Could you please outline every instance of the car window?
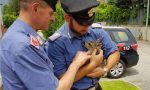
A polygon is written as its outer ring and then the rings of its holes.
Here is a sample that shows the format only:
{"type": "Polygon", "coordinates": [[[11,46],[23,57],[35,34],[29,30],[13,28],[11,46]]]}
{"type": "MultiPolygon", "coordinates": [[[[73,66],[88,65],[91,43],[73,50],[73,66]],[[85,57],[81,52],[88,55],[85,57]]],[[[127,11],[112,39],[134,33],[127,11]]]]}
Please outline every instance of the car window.
{"type": "Polygon", "coordinates": [[[126,33],[122,31],[116,31],[112,32],[112,33],[116,41],[116,42],[120,43],[118,42],[128,42],[129,40],[129,39],[126,33]]]}

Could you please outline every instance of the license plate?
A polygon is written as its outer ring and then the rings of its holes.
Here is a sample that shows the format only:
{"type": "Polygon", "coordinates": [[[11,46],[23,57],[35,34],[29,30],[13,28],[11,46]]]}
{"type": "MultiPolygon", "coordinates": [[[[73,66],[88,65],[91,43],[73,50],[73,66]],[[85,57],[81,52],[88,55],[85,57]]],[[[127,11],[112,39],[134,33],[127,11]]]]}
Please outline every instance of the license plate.
{"type": "Polygon", "coordinates": [[[130,50],[131,47],[129,46],[124,46],[123,49],[126,50],[130,50]]]}

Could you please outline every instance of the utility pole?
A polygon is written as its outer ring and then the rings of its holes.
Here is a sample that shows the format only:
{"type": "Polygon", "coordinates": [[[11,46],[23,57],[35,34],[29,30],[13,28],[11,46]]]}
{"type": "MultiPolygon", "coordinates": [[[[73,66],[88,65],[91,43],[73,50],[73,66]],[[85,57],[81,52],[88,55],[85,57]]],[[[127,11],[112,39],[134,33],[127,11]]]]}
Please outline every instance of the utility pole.
{"type": "Polygon", "coordinates": [[[147,37],[148,35],[148,28],[149,16],[149,7],[150,3],[149,5],[150,1],[148,0],[147,5],[147,14],[146,25],[146,29],[145,33],[146,37],[146,41],[148,41],[147,37]]]}
{"type": "Polygon", "coordinates": [[[2,13],[2,9],[3,3],[2,5],[2,0],[0,0],[0,12],[1,10],[0,15],[0,39],[2,36],[2,28],[3,24],[2,13]]]}

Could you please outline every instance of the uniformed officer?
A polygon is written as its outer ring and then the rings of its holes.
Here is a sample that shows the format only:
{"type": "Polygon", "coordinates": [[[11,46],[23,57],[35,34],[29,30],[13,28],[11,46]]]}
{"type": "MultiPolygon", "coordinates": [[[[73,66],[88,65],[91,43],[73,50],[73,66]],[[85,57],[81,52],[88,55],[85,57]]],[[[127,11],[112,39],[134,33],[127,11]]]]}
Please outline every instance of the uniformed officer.
{"type": "MultiPolygon", "coordinates": [[[[55,32],[52,36],[59,35],[61,36],[58,38],[53,39],[49,38],[49,41],[47,45],[48,47],[48,55],[49,57],[52,61],[54,65],[54,72],[57,77],[60,78],[65,74],[73,58],[77,52],[78,51],[87,51],[87,49],[83,44],[87,42],[94,42],[98,40],[102,43],[102,49],[104,52],[104,56],[107,60],[107,64],[104,66],[98,65],[96,65],[102,63],[100,62],[94,65],[89,65],[92,63],[87,64],[81,68],[79,70],[75,78],[75,81],[71,90],[101,90],[101,88],[99,84],[98,83],[99,79],[98,77],[106,75],[108,71],[112,68],[119,59],[120,56],[116,46],[114,42],[111,40],[109,36],[103,29],[99,28],[99,24],[95,24],[91,26],[91,25],[94,21],[95,12],[100,2],[96,0],[60,0],[61,4],[62,7],[65,12],[64,17],[65,21],[66,21],[64,25],[62,25],[60,29],[55,32]],[[87,66],[91,66],[90,68],[87,66]]],[[[98,57],[101,58],[103,57],[98,57]]]]}
{"type": "MultiPolygon", "coordinates": [[[[96,53],[97,52],[93,52],[92,58],[91,55],[87,52],[78,52],[74,58],[72,63],[69,67],[66,74],[58,81],[58,79],[54,76],[53,71],[53,65],[42,47],[43,47],[44,43],[43,39],[38,35],[36,31],[39,30],[47,29],[48,25],[48,23],[54,19],[54,14],[56,1],[54,0],[20,0],[20,7],[21,5],[19,18],[12,24],[2,39],[0,45],[0,58],[1,68],[0,66],[3,81],[4,89],[5,90],[57,90],[68,90],[70,89],[75,77],[76,73],[80,66],[81,66],[87,61],[91,58],[93,59],[99,57],[96,53]]],[[[51,37],[54,38],[56,37],[51,37]]]]}

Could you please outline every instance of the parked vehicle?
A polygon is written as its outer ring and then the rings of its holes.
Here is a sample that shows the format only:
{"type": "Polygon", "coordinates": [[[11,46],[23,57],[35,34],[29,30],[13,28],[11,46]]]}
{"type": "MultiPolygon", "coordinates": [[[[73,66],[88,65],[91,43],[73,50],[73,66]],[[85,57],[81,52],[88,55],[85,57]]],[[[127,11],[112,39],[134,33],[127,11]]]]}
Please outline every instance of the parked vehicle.
{"type": "Polygon", "coordinates": [[[110,78],[117,78],[121,77],[124,73],[127,67],[128,68],[132,67],[136,65],[137,65],[137,64],[139,60],[139,56],[137,51],[138,47],[137,42],[135,38],[131,32],[128,28],[118,27],[102,27],[110,36],[112,40],[116,43],[121,56],[120,55],[120,59],[118,63],[109,71],[107,76],[110,78]]]}

